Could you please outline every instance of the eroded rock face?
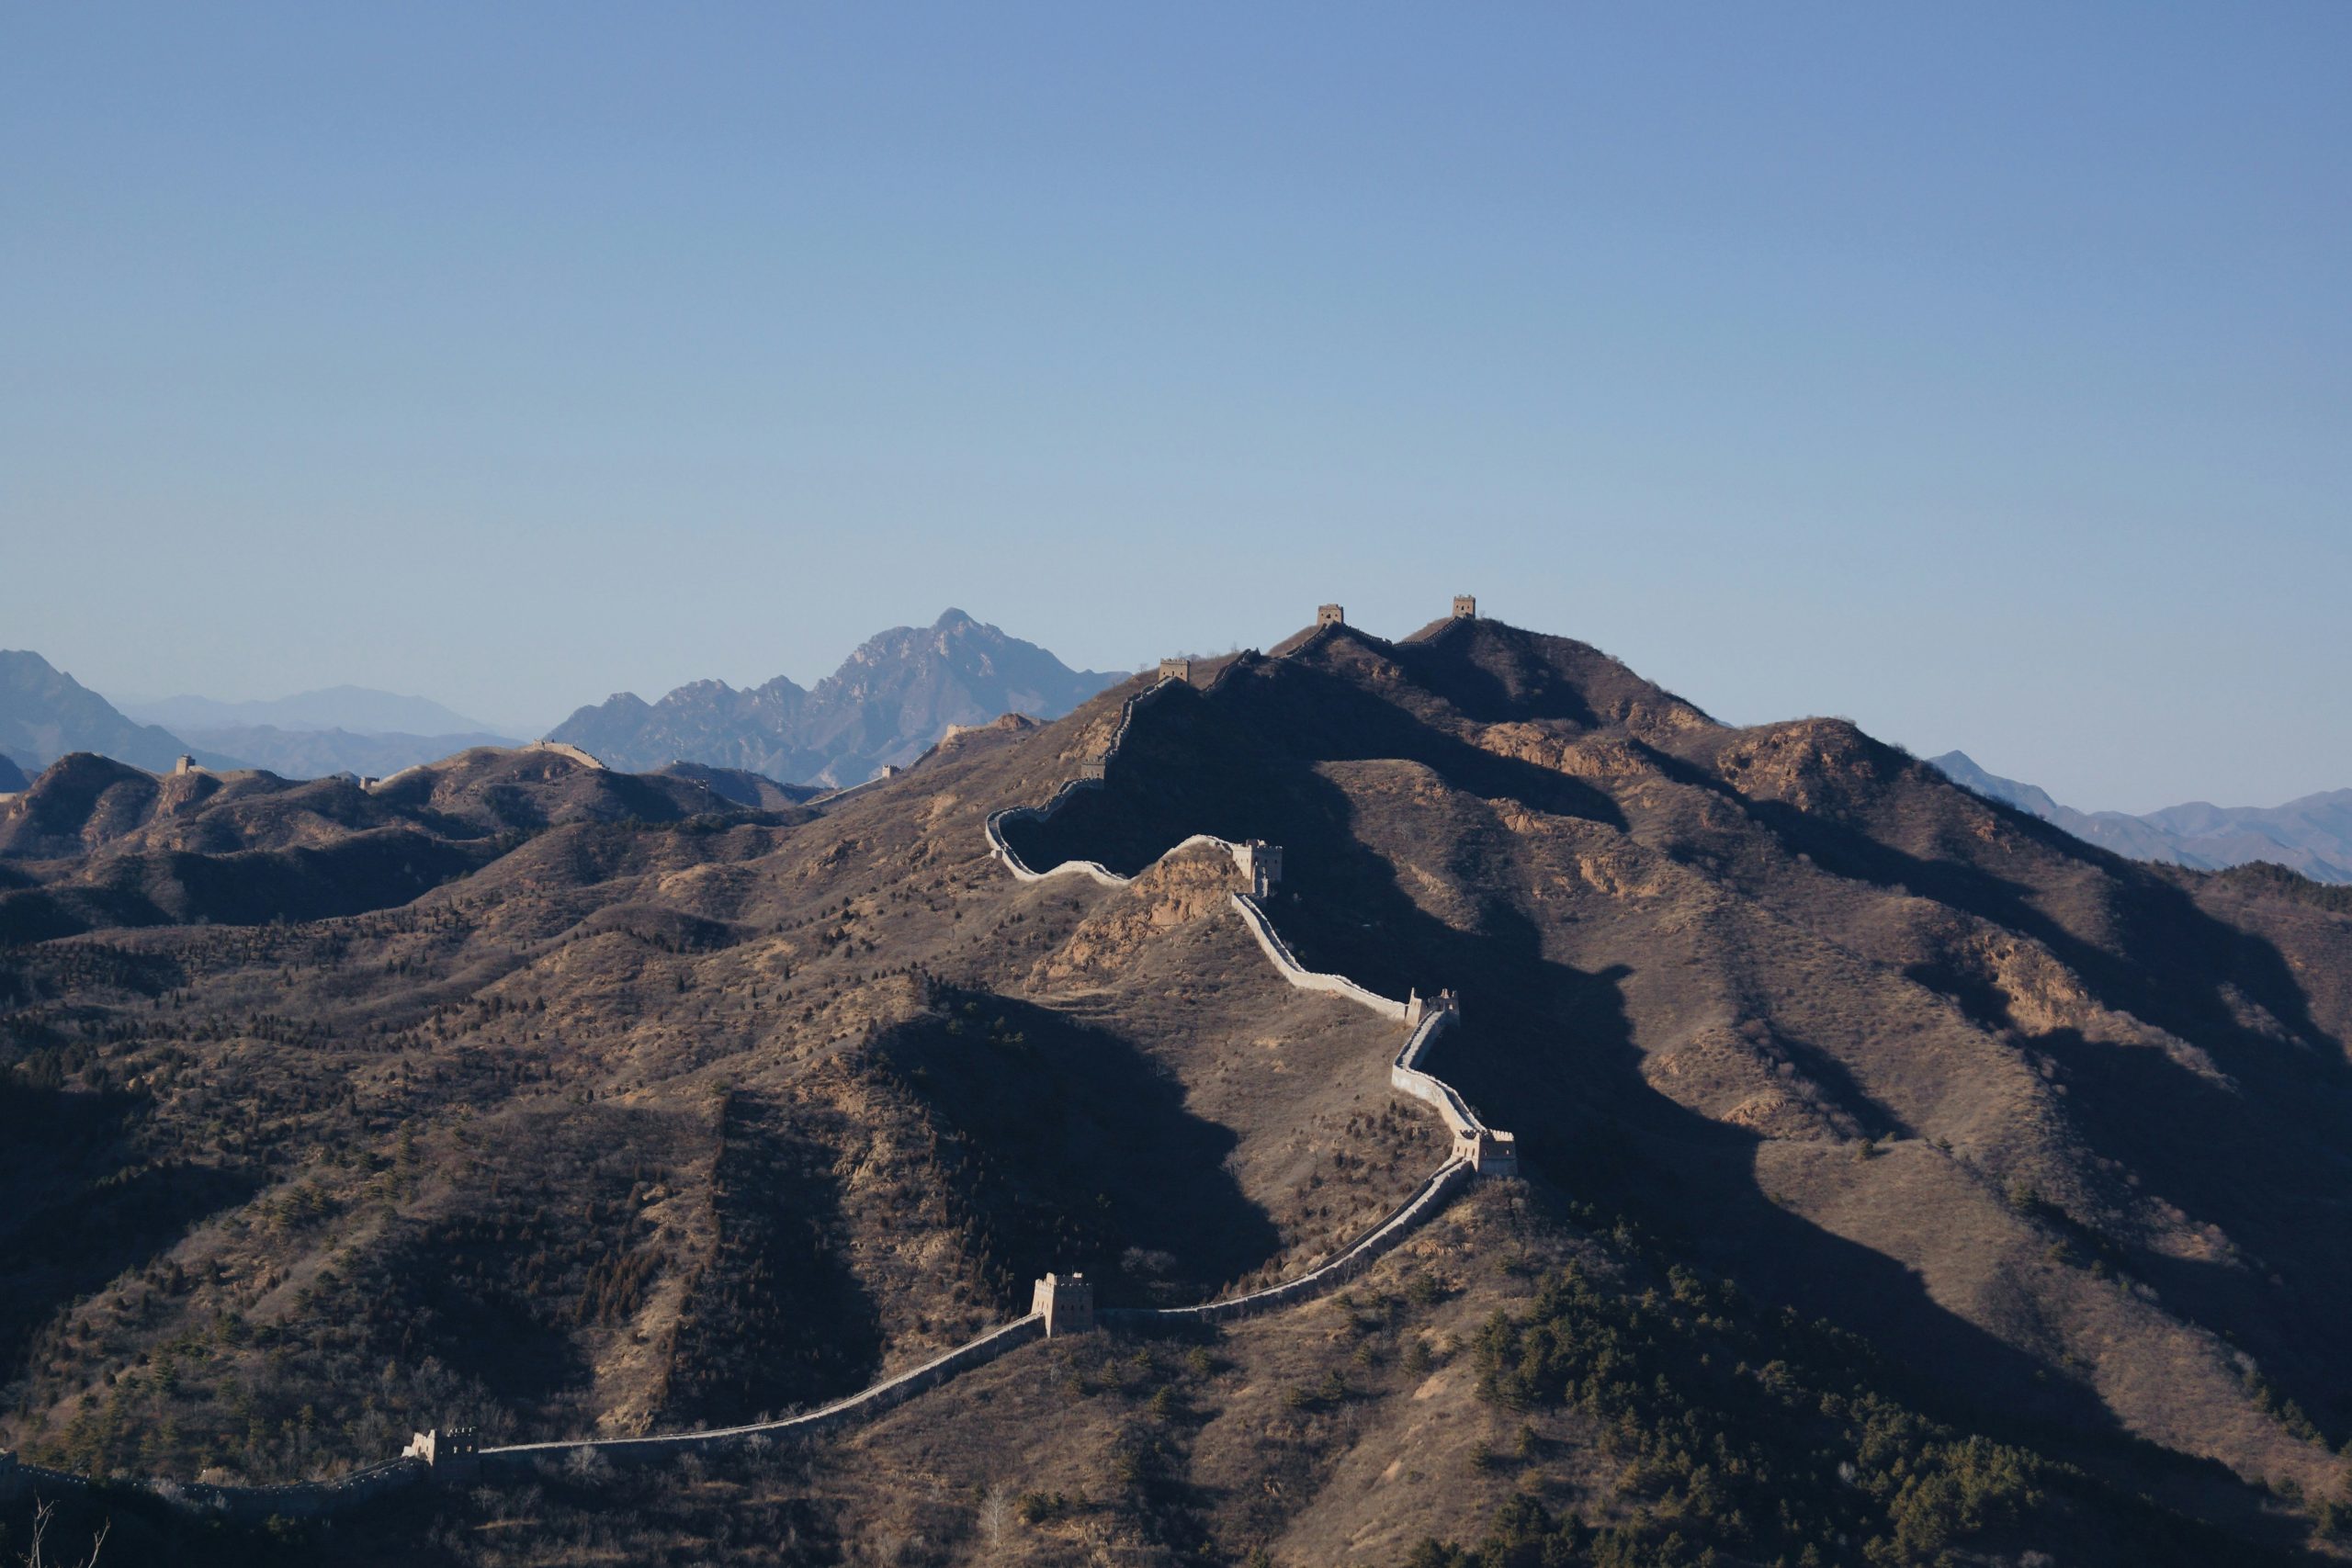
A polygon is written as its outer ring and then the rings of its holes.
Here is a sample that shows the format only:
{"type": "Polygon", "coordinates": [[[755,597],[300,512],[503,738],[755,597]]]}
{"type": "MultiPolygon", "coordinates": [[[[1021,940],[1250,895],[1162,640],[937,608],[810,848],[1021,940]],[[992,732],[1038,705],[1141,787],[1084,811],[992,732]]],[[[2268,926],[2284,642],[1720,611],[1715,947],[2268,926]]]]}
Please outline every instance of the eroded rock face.
{"type": "Polygon", "coordinates": [[[1248,890],[1227,851],[1201,845],[1162,859],[1137,874],[1124,897],[1108,901],[1081,922],[1043,968],[1041,976],[1049,983],[1114,972],[1130,962],[1162,931],[1224,912],[1233,893],[1248,890]]]}

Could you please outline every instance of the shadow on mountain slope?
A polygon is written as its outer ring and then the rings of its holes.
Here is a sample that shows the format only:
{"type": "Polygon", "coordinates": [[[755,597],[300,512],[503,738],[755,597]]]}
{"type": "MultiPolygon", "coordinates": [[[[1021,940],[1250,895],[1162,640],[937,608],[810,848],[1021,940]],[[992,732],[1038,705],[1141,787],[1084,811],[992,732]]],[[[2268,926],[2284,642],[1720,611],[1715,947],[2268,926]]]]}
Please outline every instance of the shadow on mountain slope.
{"type": "MultiPolygon", "coordinates": [[[[1131,871],[1196,830],[1283,844],[1286,877],[1269,908],[1300,960],[1394,996],[1453,985],[1466,998],[1465,1027],[1442,1044],[1434,1066],[1517,1133],[1531,1166],[1577,1191],[1638,1213],[1767,1295],[1862,1331],[1918,1371],[1942,1407],[1968,1409],[2010,1429],[2048,1425],[2148,1458],[2091,1388],[1939,1303],[1918,1269],[1807,1220],[1765,1190],[1757,1163],[1768,1138],[1670,1099],[1647,1077],[1623,994],[1628,967],[1583,971],[1546,955],[1546,930],[1496,889],[1514,848],[1490,818],[1508,806],[1630,832],[1618,799],[1580,779],[1500,760],[1445,732],[1448,703],[1363,655],[1366,669],[1333,671],[1317,658],[1359,659],[1339,634],[1327,634],[1290,661],[1238,661],[1206,694],[1172,688],[1141,708],[1102,790],[1079,793],[1049,822],[1016,824],[1015,849],[1035,866],[1090,858],[1131,871]],[[1469,899],[1430,890],[1440,883],[1489,889],[1469,899]]],[[[1808,806],[1740,791],[1690,761],[1634,741],[1662,778],[1734,804],[1790,866],[1928,900],[2041,942],[2104,1005],[2196,1042],[2247,1091],[2236,1099],[2154,1052],[2053,1035],[2025,1041],[2080,1079],[2065,1107],[2101,1160],[2150,1172],[2149,1189],[2256,1245],[2305,1259],[2288,1291],[2269,1260],[2235,1271],[2134,1252],[2129,1265],[2173,1314],[2245,1339],[2294,1396],[2332,1417],[2345,1408],[2329,1308],[2352,1284],[2344,1192],[2345,1063],[2276,946],[2213,917],[2169,882],[2079,846],[2041,846],[2041,825],[2023,836],[2057,863],[2005,875],[1961,850],[1936,859],[1899,846],[1924,837],[1966,840],[1936,818],[1950,804],[1915,779],[1917,764],[1854,732],[1862,763],[1834,754],[1808,806]],[[2177,1146],[2202,1126],[2219,1133],[2192,1154],[2177,1146]]],[[[1914,1131],[1829,1055],[1789,1043],[1820,1091],[1869,1139],[1914,1131]]],[[[1454,661],[1453,685],[1469,702],[1502,705],[1539,687],[1540,671],[1461,673],[1470,637],[1396,663],[1454,661]]],[[[1653,689],[1602,704],[1572,688],[1541,696],[1551,717],[1575,724],[1663,696],[1653,689]]],[[[1995,988],[1939,985],[1985,1028],[2011,1028],[1995,988]]],[[[1804,924],[1801,879],[1743,893],[1804,924]]],[[[1923,985],[1960,978],[1927,964],[1908,972],[1923,985]]],[[[2053,1210],[2054,1247],[2082,1226],[2053,1210]]]]}
{"type": "Polygon", "coordinates": [[[1024,1262],[1048,1258],[1096,1279],[1105,1304],[1166,1304],[1208,1299],[1219,1286],[1259,1267],[1280,1247],[1280,1232],[1267,1213],[1245,1196],[1225,1162],[1238,1141],[1235,1133],[1187,1112],[1183,1087],[1121,1036],[1047,1009],[1000,996],[948,991],[939,998],[945,1016],[922,1017],[877,1042],[877,1061],[927,1106],[939,1138],[960,1145],[974,1242],[985,1255],[1024,1262]]]}
{"type": "Polygon", "coordinates": [[[712,1183],[714,1236],[708,1259],[687,1279],[662,1424],[676,1427],[738,1424],[840,1397],[865,1386],[877,1373],[884,1348],[874,1303],[849,1265],[835,1150],[806,1134],[771,1100],[742,1092],[725,1092],[717,1114],[719,1139],[712,1183]]]}
{"type": "Polygon", "coordinates": [[[0,1217],[0,1276],[9,1282],[0,1298],[0,1369],[12,1377],[22,1366],[34,1338],[60,1307],[126,1271],[141,1268],[164,1251],[199,1217],[245,1201],[261,1184],[254,1168],[140,1161],[127,1141],[147,1101],[141,1095],[28,1087],[17,1074],[0,1074],[0,1190],[10,1199],[0,1217]]]}

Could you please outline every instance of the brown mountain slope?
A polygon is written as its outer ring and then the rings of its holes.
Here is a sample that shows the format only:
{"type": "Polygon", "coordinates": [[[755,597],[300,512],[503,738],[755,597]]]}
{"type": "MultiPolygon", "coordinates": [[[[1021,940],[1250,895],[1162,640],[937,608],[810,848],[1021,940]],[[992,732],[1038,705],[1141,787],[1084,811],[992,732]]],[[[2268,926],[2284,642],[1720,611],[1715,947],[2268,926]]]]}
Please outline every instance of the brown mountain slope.
{"type": "MultiPolygon", "coordinates": [[[[1016,1312],[1031,1274],[1080,1265],[1114,1302],[1181,1301],[1294,1271],[1360,1231],[1435,1163],[1437,1130],[1386,1090],[1395,1031],[1360,1010],[1283,986],[1225,907],[1226,863],[1188,852],[1113,889],[1077,877],[1019,885],[986,854],[988,814],[1045,798],[1108,744],[1135,681],[1049,726],[973,731],[894,781],[819,814],[628,809],[636,780],[471,765],[366,797],[406,816],[335,833],[326,799],[238,830],[346,845],[397,828],[491,857],[399,906],[281,924],[157,924],[42,940],[6,953],[7,1179],[23,1199],[0,1224],[0,1358],[15,1377],[3,1440],[58,1462],[284,1475],[382,1457],[409,1427],[473,1413],[495,1437],[543,1437],[733,1419],[837,1393],[1016,1312]]],[[[2330,1312],[2343,1268],[2346,915],[2297,884],[2129,865],[1982,799],[1834,720],[1730,729],[1579,643],[1453,621],[1405,644],[1327,630],[1273,660],[1246,654],[1139,706],[1104,786],[1015,838],[1032,865],[1083,856],[1133,872],[1195,831],[1283,843],[1287,880],[1269,908],[1303,959],[1392,994],[1456,986],[1469,1010],[1433,1064],[1519,1136],[1535,1182],[1447,1266],[1483,1314],[1498,1261],[1582,1257],[1578,1227],[1637,1214],[1670,1256],[1719,1274],[1868,1337],[1907,1396],[2257,1536],[2273,1527],[2249,1481],[2332,1495],[2351,1408],[2330,1312]]],[[[1351,1500],[1412,1470],[1413,1384],[1374,1422],[1346,1402],[1288,1405],[1279,1346],[1170,1396],[1223,1412],[1168,1451],[1172,1490],[1101,1505],[1148,1561],[1275,1541],[1299,1562],[1476,1529],[1506,1489],[1435,1487],[1389,1509],[1351,1500]],[[1284,1457],[1268,1422],[1316,1427],[1312,1455],[1284,1457]]],[[[1568,1417],[1537,1439],[1552,1502],[1626,1521],[1657,1495],[1568,1417]]],[[[153,810],[85,855],[17,863],[26,894],[56,897],[197,827],[153,810]]],[[[880,1529],[895,1447],[866,1480],[804,1478],[880,1529]]],[[[1447,1466],[1457,1475],[1489,1406],[1444,1383],[1447,1466]]],[[[1322,1377],[1319,1318],[1268,1329],[1322,1377]]],[[[866,1441],[928,1428],[921,1404],[866,1441]]],[[[1015,1358],[978,1388],[1029,1388],[1015,1358]]],[[[956,1430],[1001,1445],[982,1411],[956,1430]]]]}
{"type": "Polygon", "coordinates": [[[2340,1465],[2279,1403],[2290,1398],[2339,1441],[2352,1424],[2344,1359],[2330,1326],[2345,1285],[2346,1028],[2341,990],[2299,978],[2344,971],[2352,921],[2110,857],[1966,792],[1837,720],[1730,730],[1580,649],[1479,622],[1393,647],[1340,628],[1279,660],[1239,664],[1205,694],[1144,708],[1103,793],[1080,801],[1020,848],[1035,863],[1078,855],[1122,865],[1185,830],[1283,841],[1294,874],[1282,916],[1303,959],[1387,988],[1459,985],[1474,1021],[1439,1065],[1482,1103],[1506,1105],[1533,1162],[1570,1188],[1634,1201],[1747,1282],[1858,1327],[1997,1404],[2085,1431],[2119,1430],[2261,1477],[2332,1490],[2340,1465]]]}

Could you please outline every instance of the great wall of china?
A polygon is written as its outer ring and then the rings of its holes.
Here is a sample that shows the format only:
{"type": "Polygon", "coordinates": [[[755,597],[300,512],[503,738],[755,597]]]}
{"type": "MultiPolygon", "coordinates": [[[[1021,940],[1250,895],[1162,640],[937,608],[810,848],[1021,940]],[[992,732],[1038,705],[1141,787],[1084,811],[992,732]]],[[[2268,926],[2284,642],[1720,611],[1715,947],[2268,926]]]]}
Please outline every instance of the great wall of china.
{"type": "MultiPolygon", "coordinates": [[[[1031,1312],[899,1373],[817,1409],[774,1421],[669,1434],[480,1447],[471,1429],[452,1427],[417,1434],[399,1458],[329,1481],[247,1487],[141,1480],[114,1484],[172,1504],[255,1523],[274,1516],[313,1518],[337,1515],[429,1479],[449,1483],[592,1454],[610,1461],[635,1461],[784,1439],[807,1440],[873,1418],[969,1370],[1040,1338],[1091,1330],[1099,1323],[1180,1325],[1231,1321],[1317,1298],[1362,1275],[1478,1177],[1517,1175],[1514,1135],[1485,1127],[1457,1090],[1419,1066],[1435,1037],[1460,1020],[1460,1005],[1453,991],[1394,1001],[1340,976],[1306,969],[1277,932],[1261,902],[1282,878],[1282,849],[1256,840],[1239,844],[1201,833],[1182,840],[1152,863],[1202,846],[1229,854],[1251,890],[1230,894],[1230,904],[1271,963],[1291,986],[1348,999],[1408,1029],[1389,1072],[1393,1089],[1433,1106],[1453,1136],[1450,1155],[1401,1205],[1340,1252],[1298,1277],[1244,1294],[1185,1308],[1098,1308],[1083,1277],[1047,1274],[1035,1284],[1031,1312]]],[[[1080,874],[1108,887],[1127,887],[1135,879],[1091,861],[1064,861],[1040,873],[1025,864],[1003,836],[1002,823],[1018,819],[1045,822],[1079,792],[1102,788],[1139,705],[1191,677],[1190,660],[1169,660],[1152,685],[1126,699],[1108,745],[1044,806],[1010,807],[991,814],[984,825],[990,853],[1021,883],[1080,874]]],[[[0,1504],[12,1504],[26,1493],[92,1487],[89,1478],[21,1463],[0,1451],[0,1504]]],[[[810,803],[821,809],[897,778],[897,769],[810,803]]],[[[1305,648],[1344,621],[1340,606],[1326,604],[1305,648]]],[[[1475,615],[1475,601],[1455,600],[1452,623],[1475,615]]]]}

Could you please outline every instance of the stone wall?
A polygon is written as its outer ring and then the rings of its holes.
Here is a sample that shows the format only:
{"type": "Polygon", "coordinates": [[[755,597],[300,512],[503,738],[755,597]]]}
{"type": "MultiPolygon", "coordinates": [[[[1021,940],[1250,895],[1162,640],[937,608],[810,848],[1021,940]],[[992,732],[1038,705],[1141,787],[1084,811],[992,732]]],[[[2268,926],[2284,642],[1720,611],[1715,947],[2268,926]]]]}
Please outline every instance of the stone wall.
{"type": "Polygon", "coordinates": [[[1237,892],[1231,899],[1263,952],[1294,987],[1340,996],[1400,1023],[1405,1021],[1407,1003],[1383,998],[1342,976],[1309,971],[1296,959],[1255,899],[1237,892]]]}
{"type": "Polygon", "coordinates": [[[616,1461],[642,1461],[742,1445],[753,1439],[806,1439],[871,1419],[972,1368],[1046,1336],[1046,1320],[1035,1313],[986,1333],[921,1365],[814,1411],[772,1422],[641,1438],[514,1445],[481,1450],[480,1461],[484,1470],[511,1474],[544,1461],[562,1461],[584,1450],[616,1461]]]}
{"type": "Polygon", "coordinates": [[[1428,1219],[1442,1210],[1476,1174],[1468,1160],[1457,1157],[1447,1160],[1396,1210],[1339,1255],[1305,1274],[1282,1283],[1226,1300],[1190,1307],[1160,1309],[1097,1309],[1096,1317],[1105,1322],[1201,1323],[1232,1321],[1283,1308],[1324,1295],[1360,1276],[1428,1219]]]}
{"type": "Polygon", "coordinates": [[[805,803],[808,808],[820,811],[837,805],[848,799],[863,795],[900,776],[903,770],[895,766],[885,766],[865,781],[812,797],[805,803]]]}
{"type": "MultiPolygon", "coordinates": [[[[411,1488],[426,1478],[430,1468],[418,1460],[401,1457],[329,1481],[263,1486],[226,1486],[150,1479],[104,1483],[104,1489],[142,1495],[165,1507],[216,1515],[244,1524],[260,1524],[272,1517],[319,1518],[346,1513],[378,1498],[411,1488]]],[[[0,1454],[0,1506],[14,1506],[35,1496],[98,1490],[101,1484],[85,1476],[17,1462],[12,1455],[0,1454]]]]}
{"type": "Polygon", "coordinates": [[[571,743],[543,739],[528,741],[517,750],[526,752],[548,752],[561,756],[577,763],[597,771],[608,771],[605,764],[584,750],[571,743]]]}

